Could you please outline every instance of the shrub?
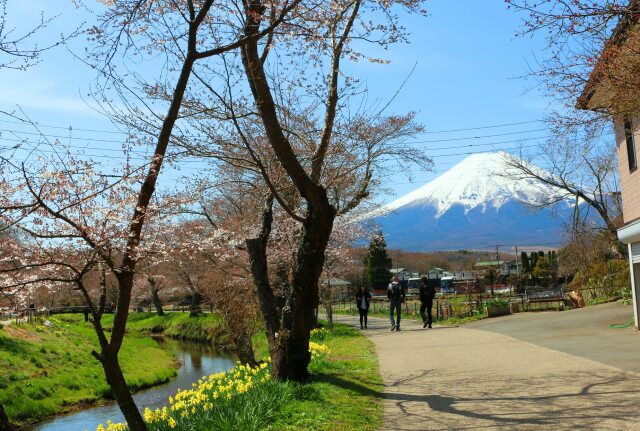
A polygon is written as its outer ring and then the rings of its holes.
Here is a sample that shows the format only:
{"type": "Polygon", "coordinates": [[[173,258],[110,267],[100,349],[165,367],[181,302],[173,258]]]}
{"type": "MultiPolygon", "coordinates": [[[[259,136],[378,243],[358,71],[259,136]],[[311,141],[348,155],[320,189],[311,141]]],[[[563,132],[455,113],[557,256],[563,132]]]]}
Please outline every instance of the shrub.
{"type": "Polygon", "coordinates": [[[504,307],[509,305],[509,301],[501,299],[494,299],[486,301],[485,305],[488,307],[504,307]]]}

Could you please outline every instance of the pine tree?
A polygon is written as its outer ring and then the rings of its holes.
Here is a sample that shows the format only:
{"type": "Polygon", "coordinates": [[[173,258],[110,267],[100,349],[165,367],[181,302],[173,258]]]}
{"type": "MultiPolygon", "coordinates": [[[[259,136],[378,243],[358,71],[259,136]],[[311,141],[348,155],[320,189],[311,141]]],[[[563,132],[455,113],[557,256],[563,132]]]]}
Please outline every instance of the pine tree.
{"type": "Polygon", "coordinates": [[[530,266],[532,272],[533,270],[536,266],[539,255],[537,252],[532,252],[530,258],[530,266]]]}
{"type": "Polygon", "coordinates": [[[524,274],[528,274],[531,272],[531,268],[529,258],[527,253],[523,251],[521,254],[522,273],[524,274]]]}
{"type": "Polygon", "coordinates": [[[386,288],[391,277],[390,270],[392,266],[392,260],[387,254],[385,238],[382,232],[378,232],[373,235],[370,243],[368,252],[365,258],[365,272],[364,276],[367,287],[376,290],[381,290],[386,288]]]}
{"type": "Polygon", "coordinates": [[[551,267],[551,269],[555,271],[556,270],[558,269],[558,264],[556,251],[554,250],[552,250],[549,255],[549,260],[551,267]]]}

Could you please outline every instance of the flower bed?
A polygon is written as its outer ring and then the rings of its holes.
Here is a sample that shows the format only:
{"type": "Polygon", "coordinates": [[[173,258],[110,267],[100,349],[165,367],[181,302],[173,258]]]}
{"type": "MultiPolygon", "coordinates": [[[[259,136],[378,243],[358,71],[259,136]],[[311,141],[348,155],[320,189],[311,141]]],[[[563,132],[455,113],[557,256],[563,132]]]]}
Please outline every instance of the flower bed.
{"type": "MultiPolygon", "coordinates": [[[[168,405],[153,411],[146,408],[144,418],[150,431],[189,431],[222,430],[258,430],[266,427],[285,401],[295,398],[296,388],[292,384],[271,382],[270,365],[263,363],[256,367],[251,367],[239,364],[230,371],[210,375],[193,384],[193,388],[180,391],[174,397],[170,397],[168,405]]],[[[310,341],[309,351],[312,355],[312,362],[323,362],[330,353],[328,346],[310,341]]],[[[107,426],[100,425],[96,431],[127,431],[127,424],[107,422],[107,426]]]]}

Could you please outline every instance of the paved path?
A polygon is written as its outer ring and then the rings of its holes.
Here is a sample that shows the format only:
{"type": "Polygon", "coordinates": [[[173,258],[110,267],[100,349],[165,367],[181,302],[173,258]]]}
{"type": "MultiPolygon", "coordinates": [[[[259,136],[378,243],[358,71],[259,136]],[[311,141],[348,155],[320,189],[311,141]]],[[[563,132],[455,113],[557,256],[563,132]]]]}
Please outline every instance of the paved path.
{"type": "MultiPolygon", "coordinates": [[[[561,312],[528,313],[481,321],[455,328],[437,327],[431,330],[409,320],[403,321],[401,333],[391,332],[385,319],[371,319],[367,333],[376,345],[385,385],[384,396],[384,430],[640,430],[640,334],[630,329],[608,329],[609,323],[624,323],[630,319],[631,307],[615,304],[609,304],[587,309],[561,312]]],[[[356,325],[357,318],[339,316],[336,321],[356,325]]]]}

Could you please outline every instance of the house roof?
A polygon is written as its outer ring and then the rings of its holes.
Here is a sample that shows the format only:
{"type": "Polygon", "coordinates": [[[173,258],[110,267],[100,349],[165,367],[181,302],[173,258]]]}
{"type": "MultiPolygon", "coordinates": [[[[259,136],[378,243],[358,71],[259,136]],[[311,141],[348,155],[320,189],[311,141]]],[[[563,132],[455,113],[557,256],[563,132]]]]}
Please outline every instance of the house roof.
{"type": "Polygon", "coordinates": [[[615,58],[615,48],[623,45],[630,35],[630,31],[637,24],[640,19],[640,0],[631,0],[627,8],[628,13],[625,13],[614,29],[611,36],[605,45],[603,49],[597,64],[592,71],[582,93],[577,100],[576,109],[594,110],[605,107],[599,105],[592,100],[598,89],[606,77],[602,70],[597,66],[608,56],[615,58]]]}
{"type": "Polygon", "coordinates": [[[324,280],[322,284],[326,285],[335,286],[350,286],[352,283],[346,280],[338,278],[329,278],[324,280]]]}
{"type": "Polygon", "coordinates": [[[476,267],[496,267],[501,265],[505,262],[502,260],[498,260],[496,261],[488,261],[478,262],[473,265],[476,267]]]}

